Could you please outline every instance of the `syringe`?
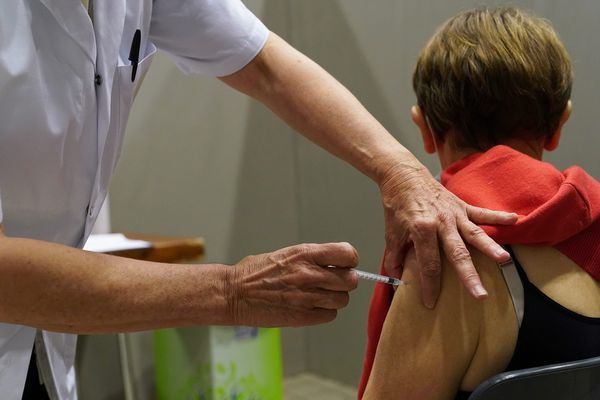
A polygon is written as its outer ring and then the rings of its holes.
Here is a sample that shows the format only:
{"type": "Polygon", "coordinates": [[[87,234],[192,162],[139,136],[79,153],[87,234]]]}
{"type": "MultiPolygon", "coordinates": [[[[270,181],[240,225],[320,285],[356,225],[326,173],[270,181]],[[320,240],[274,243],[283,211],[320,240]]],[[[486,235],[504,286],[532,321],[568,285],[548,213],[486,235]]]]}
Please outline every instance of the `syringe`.
{"type": "Polygon", "coordinates": [[[355,269],[354,270],[360,278],[377,282],[382,283],[393,285],[393,286],[406,285],[406,282],[396,278],[390,277],[385,276],[355,269]]]}

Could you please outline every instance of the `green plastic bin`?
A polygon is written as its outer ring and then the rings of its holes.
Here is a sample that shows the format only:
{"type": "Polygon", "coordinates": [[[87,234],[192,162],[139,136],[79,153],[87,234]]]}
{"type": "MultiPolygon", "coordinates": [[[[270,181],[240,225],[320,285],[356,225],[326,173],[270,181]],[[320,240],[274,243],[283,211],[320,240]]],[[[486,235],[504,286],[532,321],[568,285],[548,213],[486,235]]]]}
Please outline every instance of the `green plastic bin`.
{"type": "Polygon", "coordinates": [[[227,327],[197,327],[195,328],[171,329],[156,331],[154,336],[157,400],[283,400],[280,330],[275,328],[227,327]]]}

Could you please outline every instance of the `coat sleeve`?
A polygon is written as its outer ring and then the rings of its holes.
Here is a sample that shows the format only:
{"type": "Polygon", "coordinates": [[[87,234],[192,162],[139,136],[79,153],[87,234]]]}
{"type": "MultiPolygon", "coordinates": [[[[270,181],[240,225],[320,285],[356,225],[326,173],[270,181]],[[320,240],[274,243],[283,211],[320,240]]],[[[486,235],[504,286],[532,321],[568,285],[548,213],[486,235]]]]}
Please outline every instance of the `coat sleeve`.
{"type": "Polygon", "coordinates": [[[150,40],[160,49],[166,52],[179,68],[186,73],[200,73],[213,76],[224,76],[236,72],[252,60],[262,49],[267,39],[269,31],[261,21],[238,0],[154,0],[150,32],[150,40]]]}

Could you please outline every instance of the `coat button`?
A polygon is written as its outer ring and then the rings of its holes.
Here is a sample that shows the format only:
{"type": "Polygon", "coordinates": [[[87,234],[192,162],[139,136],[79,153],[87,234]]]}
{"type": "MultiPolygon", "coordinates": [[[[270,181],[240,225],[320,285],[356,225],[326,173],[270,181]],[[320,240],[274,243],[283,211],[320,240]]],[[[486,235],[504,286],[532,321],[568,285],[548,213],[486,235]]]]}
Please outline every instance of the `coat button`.
{"type": "Polygon", "coordinates": [[[96,74],[94,78],[94,81],[97,86],[100,86],[102,84],[103,80],[102,76],[100,74],[96,74]]]}

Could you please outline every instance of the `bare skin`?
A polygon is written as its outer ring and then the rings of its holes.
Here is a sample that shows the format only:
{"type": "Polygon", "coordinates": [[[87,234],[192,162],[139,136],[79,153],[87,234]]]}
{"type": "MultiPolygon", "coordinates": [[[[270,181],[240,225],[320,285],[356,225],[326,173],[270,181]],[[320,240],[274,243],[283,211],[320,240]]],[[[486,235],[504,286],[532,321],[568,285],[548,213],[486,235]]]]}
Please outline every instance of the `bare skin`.
{"type": "Polygon", "coordinates": [[[373,180],[380,188],[386,224],[385,238],[389,255],[386,260],[386,270],[391,276],[398,277],[402,274],[402,261],[410,244],[414,245],[421,270],[423,303],[432,308],[439,294],[440,274],[440,244],[470,293],[477,298],[485,298],[487,294],[481,283],[464,243],[465,241],[495,260],[502,261],[510,256],[475,224],[510,224],[516,222],[516,214],[495,212],[467,205],[446,190],[434,179],[423,165],[387,131],[360,103],[351,93],[319,66],[272,33],[264,48],[254,60],[235,74],[221,78],[226,84],[262,102],[297,131],[326,150],[349,163],[373,180]]]}
{"type": "Polygon", "coordinates": [[[0,322],[21,324],[52,331],[89,334],[134,331],[177,326],[204,325],[302,326],[330,322],[336,317],[337,310],[347,305],[350,291],[357,287],[357,276],[350,270],[359,260],[355,249],[347,243],[312,244],[293,246],[267,254],[247,257],[234,266],[214,264],[201,266],[146,262],[88,252],[60,245],[25,239],[10,238],[2,236],[0,243],[0,322]],[[321,267],[330,264],[339,265],[338,269],[321,267]]]}

